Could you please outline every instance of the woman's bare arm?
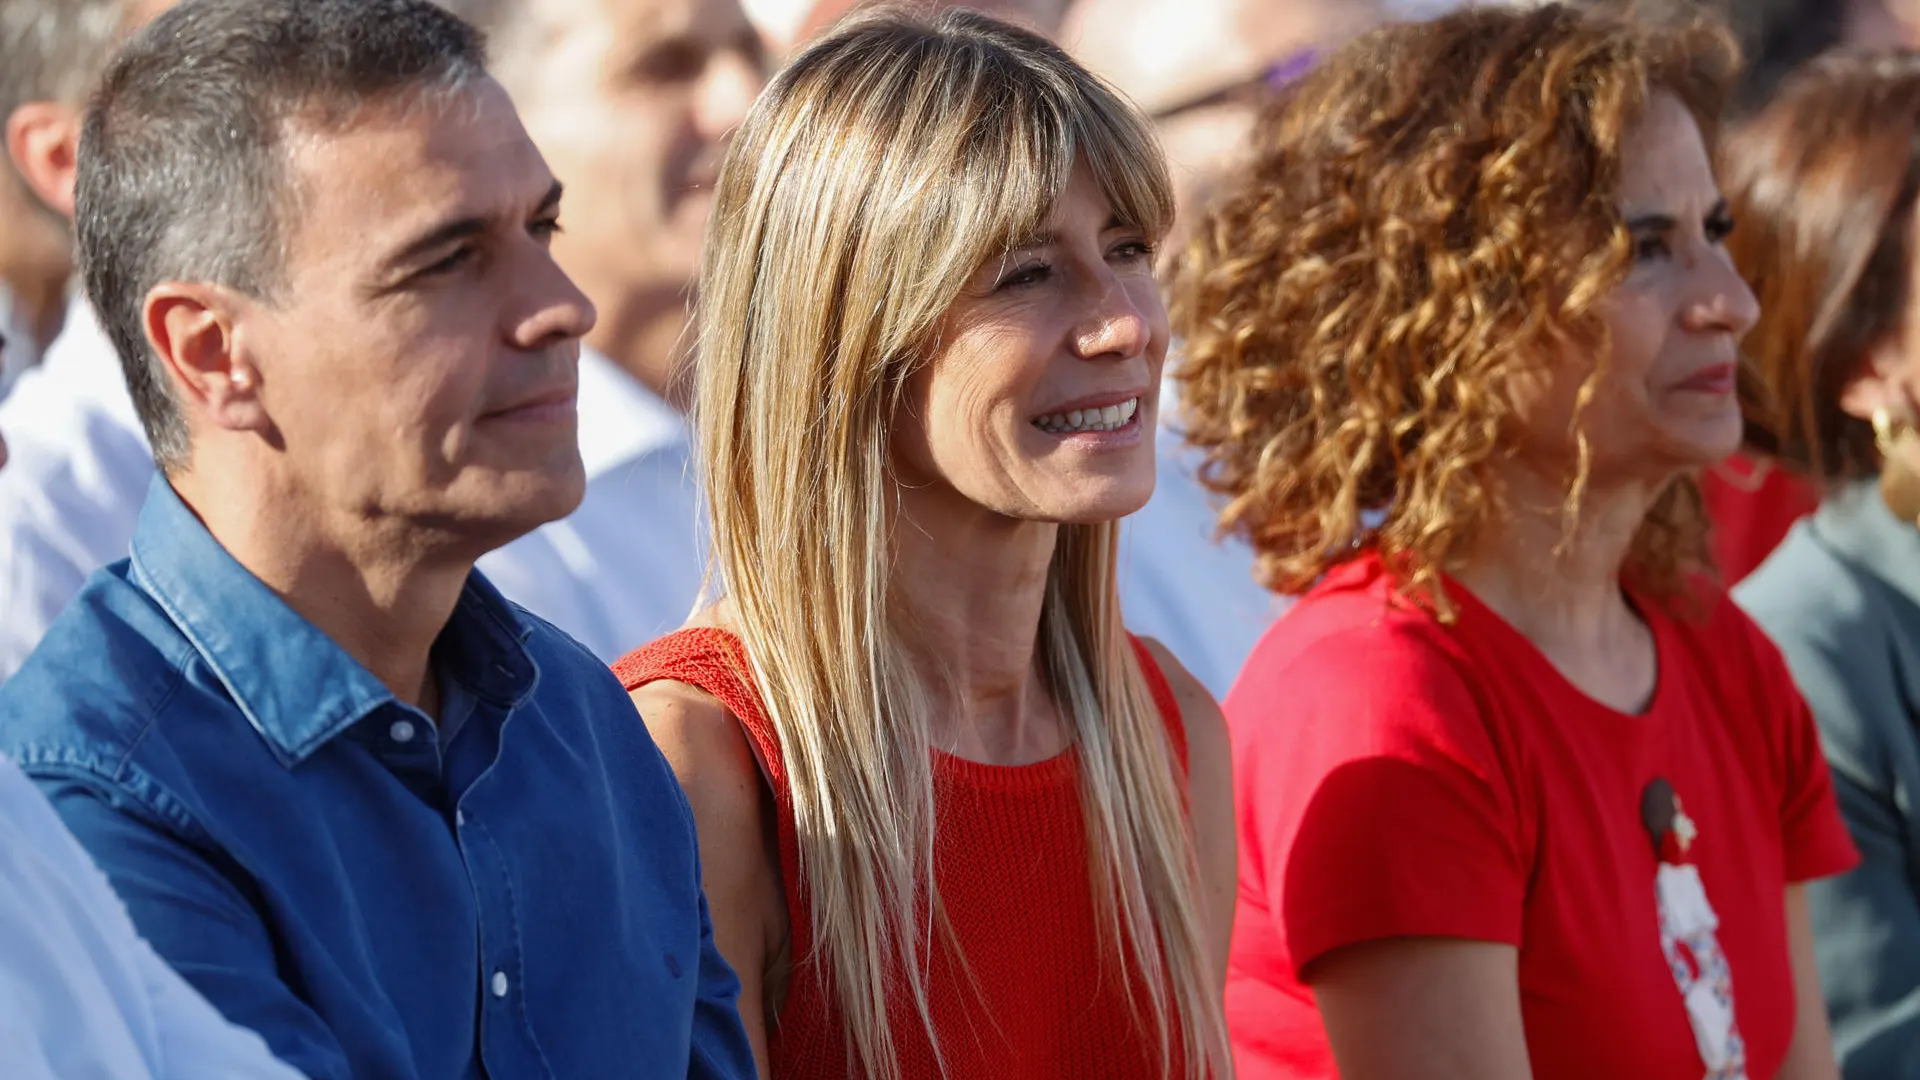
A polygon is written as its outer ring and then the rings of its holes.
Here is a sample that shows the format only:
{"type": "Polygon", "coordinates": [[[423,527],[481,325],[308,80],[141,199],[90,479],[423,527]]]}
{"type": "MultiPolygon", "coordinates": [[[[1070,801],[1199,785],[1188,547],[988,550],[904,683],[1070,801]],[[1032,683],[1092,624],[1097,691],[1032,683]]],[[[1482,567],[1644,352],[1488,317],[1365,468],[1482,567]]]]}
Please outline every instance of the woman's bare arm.
{"type": "Polygon", "coordinates": [[[1433,938],[1398,938],[1343,947],[1314,962],[1305,974],[1317,1001],[1342,1080],[1530,1080],[1532,1075],[1525,1040],[1518,982],[1518,952],[1513,946],[1488,942],[1433,938]]]}
{"type": "Polygon", "coordinates": [[[1188,743],[1188,793],[1204,896],[1210,954],[1218,987],[1223,991],[1235,909],[1237,888],[1237,848],[1230,738],[1220,706],[1202,684],[1158,641],[1141,639],[1163,671],[1180,709],[1188,743]]]}
{"type": "Polygon", "coordinates": [[[773,968],[783,961],[787,916],[771,817],[771,797],[740,722],[715,698],[685,684],[659,681],[632,692],[632,699],[687,795],[695,819],[703,879],[716,945],[741,981],[740,1011],[761,1080],[770,1078],[767,1032],[772,1005],[768,989],[784,984],[786,974],[773,968]]]}
{"type": "Polygon", "coordinates": [[[1777,1080],[1839,1080],[1840,1075],[1827,1017],[1825,1001],[1815,963],[1812,927],[1803,885],[1794,884],[1785,889],[1786,920],[1789,950],[1795,992],[1796,1018],[1793,1037],[1777,1080]]]}

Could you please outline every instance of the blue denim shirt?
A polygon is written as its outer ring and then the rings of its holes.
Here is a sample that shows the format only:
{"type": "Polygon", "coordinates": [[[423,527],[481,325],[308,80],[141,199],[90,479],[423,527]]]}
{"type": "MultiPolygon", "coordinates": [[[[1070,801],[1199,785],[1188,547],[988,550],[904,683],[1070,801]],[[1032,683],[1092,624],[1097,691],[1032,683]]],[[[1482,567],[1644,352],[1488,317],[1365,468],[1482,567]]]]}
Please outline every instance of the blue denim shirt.
{"type": "Polygon", "coordinates": [[[673,775],[611,672],[569,638],[507,602],[476,572],[432,655],[456,729],[448,739],[230,557],[161,478],[153,484],[127,559],[97,573],[21,670],[0,688],[0,748],[33,777],[121,894],[143,936],[231,1019],[261,1033],[280,1058],[316,1080],[752,1077],[752,1060],[736,1010],[738,982],[715,948],[702,891],[692,815],[673,775]]]}

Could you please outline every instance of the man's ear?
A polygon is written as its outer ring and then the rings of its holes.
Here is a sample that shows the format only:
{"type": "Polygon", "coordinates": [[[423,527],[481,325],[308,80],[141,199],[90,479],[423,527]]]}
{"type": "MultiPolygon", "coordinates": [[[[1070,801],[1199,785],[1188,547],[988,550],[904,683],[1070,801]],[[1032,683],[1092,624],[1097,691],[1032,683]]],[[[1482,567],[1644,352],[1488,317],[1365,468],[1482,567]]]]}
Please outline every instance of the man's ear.
{"type": "Polygon", "coordinates": [[[255,302],[224,287],[202,283],[165,282],[149,290],[144,307],[144,326],[150,349],[160,360],[170,388],[184,415],[196,416],[213,429],[269,433],[274,427],[261,399],[262,379],[242,330],[243,317],[256,306],[255,302]]]}
{"type": "Polygon", "coordinates": [[[5,120],[6,149],[15,167],[35,196],[51,210],[70,220],[75,214],[74,197],[77,155],[82,123],[80,110],[58,102],[38,101],[20,105],[5,120]]]}

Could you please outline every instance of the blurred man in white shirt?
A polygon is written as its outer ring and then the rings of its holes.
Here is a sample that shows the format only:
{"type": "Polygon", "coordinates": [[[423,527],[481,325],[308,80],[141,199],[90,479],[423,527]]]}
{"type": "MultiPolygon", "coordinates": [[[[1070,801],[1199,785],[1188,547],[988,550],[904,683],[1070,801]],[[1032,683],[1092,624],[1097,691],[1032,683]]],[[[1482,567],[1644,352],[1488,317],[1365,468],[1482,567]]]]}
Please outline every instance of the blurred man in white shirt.
{"type": "Polygon", "coordinates": [[[123,34],[129,21],[143,17],[138,5],[121,0],[0,0],[0,127],[8,153],[0,163],[0,331],[9,343],[0,373],[0,397],[23,371],[35,365],[62,325],[74,260],[64,184],[70,184],[73,116],[113,44],[123,34]]]}
{"type": "Polygon", "coordinates": [[[298,1073],[274,1059],[259,1035],[230,1024],[140,938],[112,887],[32,783],[11,761],[0,755],[0,1059],[8,1080],[298,1080],[298,1073]]]}
{"type": "Polygon", "coordinates": [[[480,568],[504,594],[549,620],[609,662],[684,621],[700,595],[706,552],[679,375],[686,355],[688,304],[726,135],[744,118],[766,77],[761,39],[735,0],[440,0],[489,34],[494,71],[513,97],[525,126],[566,189],[571,227],[553,241],[556,258],[599,310],[599,323],[582,348],[578,427],[589,487],[579,511],[481,559],[480,568]]]}
{"type": "MultiPolygon", "coordinates": [[[[124,555],[154,467],[116,356],[82,297],[69,297],[74,167],[83,102],[120,39],[170,6],[173,0],[0,0],[0,25],[9,72],[0,81],[12,87],[4,116],[9,163],[0,182],[32,202],[24,217],[1,209],[0,233],[11,237],[17,228],[47,233],[36,244],[56,246],[37,263],[37,284],[13,293],[30,327],[50,322],[61,330],[38,364],[21,374],[0,406],[0,436],[8,441],[11,460],[0,472],[0,680],[12,674],[93,570],[124,555]]],[[[27,348],[24,334],[12,347],[27,348]]]]}
{"type": "MultiPolygon", "coordinates": [[[[230,1024],[141,940],[111,885],[28,778],[6,757],[0,754],[0,1057],[7,1080],[171,1080],[299,1080],[294,1071],[276,1061],[258,1035],[230,1024]]],[[[0,440],[0,472],[6,466],[7,446],[0,440]]],[[[11,345],[0,339],[0,360],[11,345]]]]}

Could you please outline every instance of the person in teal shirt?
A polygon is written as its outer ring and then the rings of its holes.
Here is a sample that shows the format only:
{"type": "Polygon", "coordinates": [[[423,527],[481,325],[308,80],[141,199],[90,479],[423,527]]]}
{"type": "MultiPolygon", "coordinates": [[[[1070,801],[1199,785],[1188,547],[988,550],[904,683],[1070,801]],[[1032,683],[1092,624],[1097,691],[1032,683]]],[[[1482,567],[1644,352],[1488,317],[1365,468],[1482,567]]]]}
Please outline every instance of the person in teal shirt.
{"type": "Polygon", "coordinates": [[[1744,343],[1769,389],[1773,408],[1753,410],[1750,442],[1826,484],[1822,503],[1738,589],[1734,596],[1779,645],[1819,725],[1838,801],[1863,860],[1851,873],[1808,885],[1817,959],[1842,1068],[1849,1080],[1920,1076],[1920,733],[1920,442],[1915,433],[1920,384],[1920,283],[1915,280],[1915,204],[1920,192],[1920,55],[1904,52],[1842,53],[1818,60],[1789,79],[1769,106],[1730,135],[1724,154],[1724,179],[1736,223],[1729,249],[1760,295],[1762,319],[1744,343]]]}

